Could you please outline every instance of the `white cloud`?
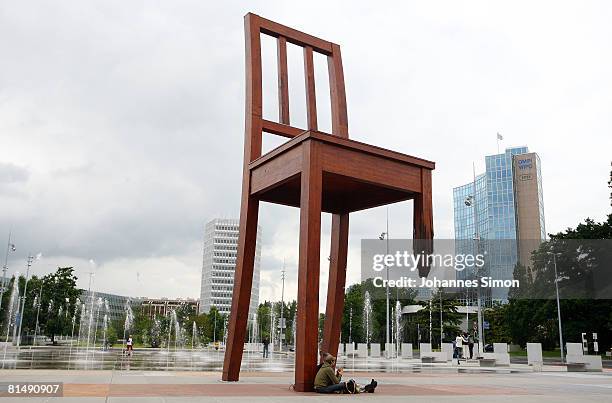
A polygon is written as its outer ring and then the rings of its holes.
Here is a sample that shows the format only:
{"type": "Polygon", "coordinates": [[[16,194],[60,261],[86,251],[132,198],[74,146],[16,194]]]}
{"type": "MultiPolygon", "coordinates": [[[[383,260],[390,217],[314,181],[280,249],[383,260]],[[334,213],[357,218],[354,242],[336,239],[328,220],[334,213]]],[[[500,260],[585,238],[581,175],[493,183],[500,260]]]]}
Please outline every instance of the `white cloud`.
{"type": "MultiPolygon", "coordinates": [[[[72,1],[33,4],[13,1],[0,5],[0,48],[4,50],[0,72],[0,232],[12,229],[19,250],[11,256],[10,268],[23,267],[27,251],[42,251],[48,263],[77,266],[81,272],[87,271],[91,257],[100,265],[96,283],[107,291],[137,295],[198,296],[203,222],[217,216],[238,216],[242,165],[244,69],[242,17],[248,10],[342,44],[348,99],[350,133],[352,138],[434,160],[434,218],[437,237],[453,236],[451,187],[470,181],[472,160],[481,171],[485,154],[496,153],[495,132],[504,133],[503,146],[526,144],[542,158],[547,230],[555,233],[588,217],[601,219],[610,211],[607,186],[611,151],[612,59],[610,48],[612,6],[607,2],[390,2],[269,2],[219,3],[188,1],[160,4],[112,1],[96,4],[72,1]],[[141,273],[141,283],[134,283],[136,271],[141,273]]],[[[264,234],[261,300],[280,294],[275,280],[284,258],[288,267],[287,298],[296,293],[298,210],[264,205],[260,216],[264,234]]],[[[348,281],[357,281],[359,274],[359,239],[383,232],[385,209],[352,214],[348,281]]],[[[410,203],[391,206],[391,237],[409,237],[412,229],[410,203]]],[[[324,220],[322,241],[322,302],[325,297],[329,220],[324,220]]],[[[303,93],[301,78],[294,74],[289,78],[293,100],[303,93]]],[[[275,97],[266,97],[264,113],[274,116],[275,97]]],[[[266,72],[264,95],[274,94],[274,82],[266,72]]],[[[300,72],[300,61],[292,59],[289,72],[300,72]]],[[[298,104],[292,114],[299,123],[303,107],[298,104]]]]}

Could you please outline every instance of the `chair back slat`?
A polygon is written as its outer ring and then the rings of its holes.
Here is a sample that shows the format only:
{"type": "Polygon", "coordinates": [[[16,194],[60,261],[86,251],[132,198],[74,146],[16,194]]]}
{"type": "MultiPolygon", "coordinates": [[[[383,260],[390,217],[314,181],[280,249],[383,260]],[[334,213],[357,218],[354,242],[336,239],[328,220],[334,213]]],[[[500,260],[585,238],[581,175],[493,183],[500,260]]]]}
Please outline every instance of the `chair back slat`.
{"type": "Polygon", "coordinates": [[[348,138],[348,122],[343,70],[340,50],[340,46],[316,37],[266,19],[251,13],[245,15],[246,59],[246,97],[245,152],[249,162],[259,158],[262,152],[262,133],[264,132],[292,139],[306,130],[318,130],[314,65],[314,52],[324,54],[327,58],[330,92],[332,131],[331,135],[348,138]],[[287,42],[303,48],[305,80],[307,127],[303,128],[292,126],[290,121],[287,55],[287,42]],[[275,122],[263,119],[261,33],[276,38],[277,50],[279,121],[275,122]]]}

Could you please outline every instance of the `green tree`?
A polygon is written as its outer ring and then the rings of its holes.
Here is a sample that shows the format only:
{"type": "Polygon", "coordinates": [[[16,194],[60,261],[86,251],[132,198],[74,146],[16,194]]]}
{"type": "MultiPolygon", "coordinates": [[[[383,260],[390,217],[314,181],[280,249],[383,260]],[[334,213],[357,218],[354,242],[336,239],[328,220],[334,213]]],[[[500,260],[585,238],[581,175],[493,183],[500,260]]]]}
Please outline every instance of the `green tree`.
{"type": "Polygon", "coordinates": [[[507,331],[513,342],[523,346],[528,342],[542,342],[545,349],[551,349],[558,345],[559,336],[558,332],[554,266],[551,252],[556,258],[564,341],[569,342],[581,342],[581,332],[597,332],[600,350],[609,349],[612,341],[612,303],[610,299],[594,298],[597,288],[612,282],[609,264],[612,259],[612,250],[609,246],[609,242],[592,242],[588,240],[612,240],[612,214],[603,222],[597,222],[589,218],[585,222],[557,234],[550,234],[550,241],[542,243],[538,249],[532,253],[532,263],[531,272],[527,276],[522,267],[517,265],[514,277],[521,280],[521,288],[511,292],[508,306],[504,308],[507,319],[507,331]]]}
{"type": "Polygon", "coordinates": [[[62,334],[70,334],[72,325],[72,321],[69,315],[74,312],[75,303],[80,294],[76,286],[77,278],[72,267],[59,267],[55,273],[47,275],[42,278],[42,292],[39,291],[41,304],[40,309],[39,322],[39,326],[46,335],[51,338],[51,342],[55,344],[55,336],[62,334]],[[60,314],[60,306],[61,310],[62,314],[60,314]]]}
{"type": "Polygon", "coordinates": [[[432,339],[430,342],[434,345],[440,346],[440,342],[451,342],[461,331],[459,327],[461,320],[461,315],[457,311],[458,302],[454,293],[447,292],[443,289],[437,291],[432,296],[431,301],[420,301],[420,304],[423,308],[416,315],[416,320],[422,332],[422,340],[429,340],[430,309],[431,315],[432,339]],[[443,336],[441,341],[440,333],[440,312],[442,312],[442,326],[443,336]]]}

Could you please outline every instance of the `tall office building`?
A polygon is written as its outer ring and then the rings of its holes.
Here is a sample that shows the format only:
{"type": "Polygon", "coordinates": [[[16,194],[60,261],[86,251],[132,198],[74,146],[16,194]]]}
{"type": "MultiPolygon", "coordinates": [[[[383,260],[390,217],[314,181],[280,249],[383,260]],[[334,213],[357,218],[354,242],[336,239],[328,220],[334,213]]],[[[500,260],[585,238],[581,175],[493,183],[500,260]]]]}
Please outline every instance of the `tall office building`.
{"type": "MultiPolygon", "coordinates": [[[[484,272],[496,279],[512,279],[515,266],[518,262],[526,267],[530,267],[530,254],[546,237],[544,217],[543,196],[540,159],[536,153],[530,153],[527,147],[507,148],[504,153],[484,157],[487,171],[475,177],[475,187],[473,181],[453,189],[455,238],[456,242],[456,253],[474,253],[477,244],[474,238],[476,233],[474,225],[476,220],[478,227],[480,253],[486,250],[487,256],[484,272]],[[474,221],[474,210],[478,216],[474,221]],[[470,202],[465,202],[471,196],[470,202]]],[[[485,304],[489,305],[493,301],[507,302],[508,289],[494,288],[483,292],[485,304]]],[[[457,273],[457,278],[467,278],[474,274],[468,270],[457,273]]]]}
{"type": "MultiPolygon", "coordinates": [[[[216,307],[220,313],[227,314],[231,311],[232,294],[234,286],[234,277],[238,246],[239,221],[234,219],[214,219],[205,225],[200,303],[199,312],[209,312],[212,306],[216,307]]],[[[258,227],[253,281],[250,304],[250,314],[255,312],[259,302],[260,252],[261,227],[258,227]]]]}

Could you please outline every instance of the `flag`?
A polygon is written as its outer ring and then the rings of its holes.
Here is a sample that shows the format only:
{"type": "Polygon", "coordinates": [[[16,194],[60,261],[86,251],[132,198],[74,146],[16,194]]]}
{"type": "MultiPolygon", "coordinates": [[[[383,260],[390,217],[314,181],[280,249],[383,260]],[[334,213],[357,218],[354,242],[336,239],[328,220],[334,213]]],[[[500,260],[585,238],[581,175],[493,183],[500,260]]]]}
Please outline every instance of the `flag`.
{"type": "Polygon", "coordinates": [[[497,133],[497,139],[499,140],[503,140],[503,136],[498,132],[497,133]]]}

